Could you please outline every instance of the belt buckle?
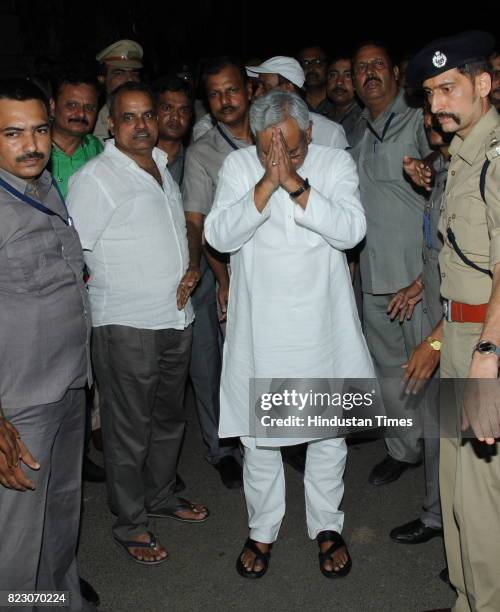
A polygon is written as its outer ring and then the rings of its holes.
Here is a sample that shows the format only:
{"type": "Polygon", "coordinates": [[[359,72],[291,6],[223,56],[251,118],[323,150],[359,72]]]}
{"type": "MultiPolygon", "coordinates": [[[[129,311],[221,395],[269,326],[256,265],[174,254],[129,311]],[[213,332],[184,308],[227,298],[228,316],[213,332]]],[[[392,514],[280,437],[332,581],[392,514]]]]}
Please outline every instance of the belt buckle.
{"type": "Polygon", "coordinates": [[[446,298],[443,302],[444,317],[446,321],[451,322],[452,322],[451,312],[452,308],[451,307],[452,301],[447,299],[446,298]]]}

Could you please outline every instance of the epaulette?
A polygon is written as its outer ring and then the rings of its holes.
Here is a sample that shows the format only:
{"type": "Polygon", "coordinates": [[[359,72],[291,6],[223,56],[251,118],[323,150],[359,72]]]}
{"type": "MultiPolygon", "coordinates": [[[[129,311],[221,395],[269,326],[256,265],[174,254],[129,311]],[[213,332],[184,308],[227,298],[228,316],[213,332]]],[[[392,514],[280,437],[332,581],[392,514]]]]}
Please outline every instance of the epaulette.
{"type": "Polygon", "coordinates": [[[495,159],[500,158],[500,134],[498,134],[499,129],[495,129],[491,134],[492,138],[490,142],[486,148],[486,155],[487,159],[491,161],[495,159]]]}

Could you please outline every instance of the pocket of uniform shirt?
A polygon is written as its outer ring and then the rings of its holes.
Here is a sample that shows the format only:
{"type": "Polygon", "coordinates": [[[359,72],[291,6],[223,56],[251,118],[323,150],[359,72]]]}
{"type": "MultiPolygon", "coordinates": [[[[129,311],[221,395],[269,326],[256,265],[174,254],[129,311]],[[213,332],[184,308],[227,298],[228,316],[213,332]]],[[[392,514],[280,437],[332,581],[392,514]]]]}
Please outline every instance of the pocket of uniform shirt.
{"type": "Polygon", "coordinates": [[[405,177],[403,169],[403,160],[404,156],[419,157],[419,155],[412,143],[385,142],[377,142],[374,146],[375,151],[373,157],[373,179],[380,181],[398,181],[405,177]]]}

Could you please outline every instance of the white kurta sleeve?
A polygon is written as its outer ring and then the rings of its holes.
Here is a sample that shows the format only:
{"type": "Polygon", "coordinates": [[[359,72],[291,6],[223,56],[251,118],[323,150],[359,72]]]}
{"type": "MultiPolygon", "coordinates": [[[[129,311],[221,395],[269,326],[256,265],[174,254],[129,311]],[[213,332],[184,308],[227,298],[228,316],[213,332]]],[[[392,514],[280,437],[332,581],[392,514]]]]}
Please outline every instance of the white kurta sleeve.
{"type": "Polygon", "coordinates": [[[358,176],[355,163],[350,155],[342,151],[337,151],[335,162],[328,170],[328,182],[321,192],[312,183],[307,205],[305,210],[297,204],[294,213],[296,223],[319,234],[336,249],[343,250],[353,248],[363,239],[366,233],[366,221],[364,211],[360,201],[358,176]]]}
{"type": "Polygon", "coordinates": [[[207,242],[219,252],[232,253],[240,249],[247,241],[251,239],[258,227],[262,225],[270,216],[270,206],[269,202],[261,213],[256,209],[254,201],[254,185],[249,188],[242,179],[246,174],[244,165],[240,163],[235,163],[231,154],[225,161],[220,171],[214,204],[206,219],[204,228],[207,242]]]}
{"type": "Polygon", "coordinates": [[[334,123],[334,128],[332,131],[332,136],[330,146],[337,148],[346,149],[349,147],[349,144],[346,137],[345,131],[343,126],[337,123],[334,123]]]}

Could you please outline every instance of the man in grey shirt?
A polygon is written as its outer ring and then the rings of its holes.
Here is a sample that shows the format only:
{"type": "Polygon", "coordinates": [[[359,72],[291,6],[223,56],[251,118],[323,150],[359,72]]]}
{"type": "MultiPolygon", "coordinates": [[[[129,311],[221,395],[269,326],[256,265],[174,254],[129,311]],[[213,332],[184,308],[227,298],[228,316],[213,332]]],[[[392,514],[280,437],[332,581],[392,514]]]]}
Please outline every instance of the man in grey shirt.
{"type": "MultiPolygon", "coordinates": [[[[219,171],[226,157],[234,150],[250,146],[252,142],[248,116],[251,94],[245,71],[236,60],[226,57],[215,59],[206,65],[203,77],[211,113],[216,121],[216,125],[187,149],[183,187],[183,201],[187,222],[189,243],[197,242],[201,247],[204,219],[211,210],[217,185],[219,171]]],[[[195,333],[199,338],[193,340],[193,359],[202,359],[205,364],[206,388],[212,393],[197,397],[199,417],[204,441],[208,449],[206,459],[219,470],[223,484],[230,489],[240,487],[242,483],[241,468],[235,457],[238,453],[236,443],[221,445],[218,434],[219,416],[219,386],[221,366],[221,359],[218,337],[217,321],[213,310],[215,279],[218,284],[218,297],[221,319],[225,320],[229,288],[229,278],[225,258],[211,250],[205,249],[201,262],[202,277],[193,297],[196,318],[195,333]]]]}
{"type": "Polygon", "coordinates": [[[2,529],[0,548],[0,591],[69,591],[69,610],[91,610],[80,594],[76,556],[80,511],[85,409],[85,385],[91,378],[89,352],[90,315],[83,275],[83,255],[79,239],[68,215],[64,202],[45,167],[49,159],[51,144],[47,102],[36,86],[21,80],[0,82],[0,347],[0,522],[2,529]]]}
{"type": "Polygon", "coordinates": [[[421,342],[413,351],[406,365],[403,380],[408,390],[419,390],[430,377],[433,383],[425,385],[421,406],[421,415],[426,493],[419,518],[394,528],[389,535],[398,543],[409,544],[422,543],[442,534],[442,518],[439,489],[439,370],[443,329],[443,309],[440,294],[440,276],[438,259],[443,243],[438,227],[441,204],[445,189],[449,162],[448,147],[452,137],[442,131],[436,118],[427,110],[424,115],[424,122],[429,142],[436,154],[432,166],[419,160],[405,160],[405,171],[414,183],[431,191],[425,206],[423,225],[422,266],[421,273],[412,284],[401,289],[391,301],[390,317],[411,318],[414,305],[422,300],[422,321],[421,342]],[[431,189],[430,185],[432,173],[434,181],[431,189]]]}
{"type": "MultiPolygon", "coordinates": [[[[402,367],[407,361],[412,351],[420,341],[422,308],[418,304],[410,320],[391,320],[387,315],[387,308],[395,293],[402,287],[408,286],[421,272],[421,231],[425,197],[403,174],[403,160],[406,155],[420,160],[431,153],[424,130],[421,110],[408,107],[397,83],[398,73],[386,48],[377,44],[365,43],[354,53],[353,64],[355,88],[365,107],[352,137],[352,153],[358,165],[361,199],[366,212],[367,226],[366,241],[360,253],[360,266],[363,296],[363,315],[365,335],[379,375],[384,379],[383,392],[386,409],[390,416],[408,416],[408,398],[402,399],[399,381],[402,367]]],[[[415,431],[401,429],[386,438],[388,454],[383,461],[374,468],[369,479],[372,484],[381,485],[395,480],[409,467],[420,460],[420,443],[415,431]]]]}

